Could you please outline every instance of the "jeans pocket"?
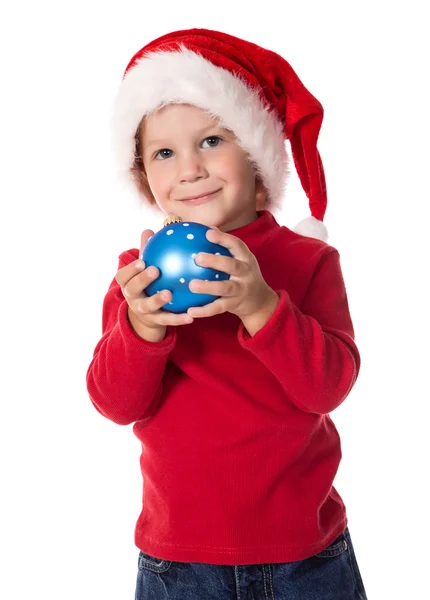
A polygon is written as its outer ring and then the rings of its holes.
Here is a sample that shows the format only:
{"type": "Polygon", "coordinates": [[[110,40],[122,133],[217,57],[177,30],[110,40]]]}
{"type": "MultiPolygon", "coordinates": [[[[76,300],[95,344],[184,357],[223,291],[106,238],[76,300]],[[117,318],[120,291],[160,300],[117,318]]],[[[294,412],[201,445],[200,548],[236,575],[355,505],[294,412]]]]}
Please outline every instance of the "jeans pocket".
{"type": "Polygon", "coordinates": [[[142,551],[139,551],[138,566],[140,570],[149,570],[156,573],[162,573],[168,570],[171,566],[173,561],[166,560],[157,558],[142,551]]]}
{"type": "Polygon", "coordinates": [[[342,533],[327,547],[323,550],[314,556],[318,558],[329,558],[337,556],[341,554],[347,550],[348,546],[347,542],[345,538],[345,533],[342,533]]]}

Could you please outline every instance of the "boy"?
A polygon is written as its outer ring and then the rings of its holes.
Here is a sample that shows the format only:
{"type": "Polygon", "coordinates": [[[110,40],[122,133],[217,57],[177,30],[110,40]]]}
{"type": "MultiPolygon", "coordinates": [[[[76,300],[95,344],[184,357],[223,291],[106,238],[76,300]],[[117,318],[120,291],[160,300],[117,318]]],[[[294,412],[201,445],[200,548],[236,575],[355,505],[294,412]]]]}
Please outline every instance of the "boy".
{"type": "MultiPolygon", "coordinates": [[[[140,550],[136,598],[236,598],[253,597],[350,599],[366,598],[348,529],[345,506],[332,484],[341,458],[340,438],[329,415],[348,395],[358,376],[360,363],[337,251],[326,243],[327,233],[322,221],[326,205],[324,174],[316,143],[322,119],[322,107],[305,88],[286,61],[274,53],[228,35],[206,30],[189,30],[165,35],[139,51],[128,65],[114,111],[115,148],[122,171],[131,174],[139,192],[154,208],[211,226],[207,239],[228,247],[233,258],[203,253],[197,263],[230,273],[230,280],[219,282],[189,282],[190,289],[221,296],[208,306],[188,309],[187,315],[175,315],[161,309],[171,294],[147,297],[143,290],[159,272],[144,265],[136,248],[121,254],[118,271],[104,300],[103,332],[87,374],[88,394],[99,412],[120,425],[134,423],[133,430],[142,443],[141,467],[144,480],[143,507],[136,526],[135,543],[140,550]],[[295,163],[313,214],[300,225],[300,233],[278,225],[272,213],[283,197],[287,160],[284,139],[289,138],[295,163]]],[[[140,252],[153,231],[145,230],[142,235],[140,252]]]]}

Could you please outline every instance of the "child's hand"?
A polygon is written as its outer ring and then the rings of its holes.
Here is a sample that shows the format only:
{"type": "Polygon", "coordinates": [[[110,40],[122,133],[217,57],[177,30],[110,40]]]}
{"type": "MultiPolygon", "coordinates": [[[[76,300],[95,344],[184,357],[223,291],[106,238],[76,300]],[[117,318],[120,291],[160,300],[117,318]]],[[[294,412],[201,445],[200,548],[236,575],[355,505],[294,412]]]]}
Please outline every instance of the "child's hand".
{"type": "MultiPolygon", "coordinates": [[[[154,335],[150,337],[163,339],[167,325],[177,326],[193,322],[192,318],[185,313],[176,314],[160,310],[162,306],[171,300],[172,294],[167,289],[148,297],[144,292],[147,286],[159,276],[159,270],[153,266],[145,268],[145,263],[141,260],[136,260],[117,271],[115,278],[120,287],[129,306],[129,317],[132,325],[139,334],[146,329],[151,331],[154,335]],[[143,329],[139,330],[139,324],[143,329]]],[[[140,257],[148,239],[155,233],[151,230],[145,230],[141,235],[141,244],[139,255],[140,257]]]]}
{"type": "Polygon", "coordinates": [[[209,241],[220,244],[231,252],[233,258],[221,255],[216,255],[202,252],[197,254],[195,260],[198,265],[215,269],[230,274],[230,279],[222,281],[207,281],[195,279],[190,282],[189,287],[192,292],[213,294],[221,297],[203,307],[194,307],[187,310],[188,314],[196,318],[213,316],[227,311],[236,315],[240,318],[249,317],[261,311],[269,300],[273,300],[275,292],[263,279],[257,260],[244,242],[237,237],[214,228],[207,232],[206,236],[209,241]]]}

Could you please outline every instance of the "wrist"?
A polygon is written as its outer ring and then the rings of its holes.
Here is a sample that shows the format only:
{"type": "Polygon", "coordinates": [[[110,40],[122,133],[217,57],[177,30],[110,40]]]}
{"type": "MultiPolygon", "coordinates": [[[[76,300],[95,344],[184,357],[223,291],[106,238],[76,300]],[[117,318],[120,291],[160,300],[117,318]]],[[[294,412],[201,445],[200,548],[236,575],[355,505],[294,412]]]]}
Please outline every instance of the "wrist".
{"type": "Polygon", "coordinates": [[[262,329],[272,316],[276,310],[279,303],[280,297],[274,290],[270,289],[266,299],[261,308],[241,319],[244,326],[252,338],[260,329],[262,329]]]}
{"type": "Polygon", "coordinates": [[[128,308],[127,314],[130,325],[137,335],[146,341],[153,342],[158,342],[162,341],[165,337],[167,328],[166,326],[162,326],[155,328],[151,328],[146,326],[139,320],[137,316],[129,306],[128,308]]]}

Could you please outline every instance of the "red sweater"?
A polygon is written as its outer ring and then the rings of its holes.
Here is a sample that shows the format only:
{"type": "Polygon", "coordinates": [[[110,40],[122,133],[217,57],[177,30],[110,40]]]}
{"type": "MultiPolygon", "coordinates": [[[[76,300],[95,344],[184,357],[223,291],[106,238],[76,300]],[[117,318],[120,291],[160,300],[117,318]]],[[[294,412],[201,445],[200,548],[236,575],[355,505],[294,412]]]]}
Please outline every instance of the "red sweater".
{"type": "MultiPolygon", "coordinates": [[[[263,210],[256,221],[228,233],[242,239],[258,260],[263,278],[281,296],[276,310],[264,327],[251,338],[238,317],[230,313],[195,320],[191,325],[168,327],[164,341],[147,343],[134,332],[127,318],[127,304],[117,283],[113,280],[104,300],[102,325],[103,331],[87,373],[87,388],[93,405],[105,417],[121,425],[134,423],[133,431],[142,444],[143,507],[135,528],[135,545],[144,552],[168,560],[229,565],[298,561],[321,551],[343,531],[347,524],[345,506],[332,484],[341,458],[341,445],[336,427],[328,414],[342,403],[356,381],[360,364],[337,250],[324,242],[297,234],[278,224],[271,213],[263,210]]],[[[120,254],[119,268],[138,258],[137,248],[120,254]]]]}

